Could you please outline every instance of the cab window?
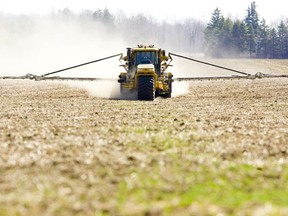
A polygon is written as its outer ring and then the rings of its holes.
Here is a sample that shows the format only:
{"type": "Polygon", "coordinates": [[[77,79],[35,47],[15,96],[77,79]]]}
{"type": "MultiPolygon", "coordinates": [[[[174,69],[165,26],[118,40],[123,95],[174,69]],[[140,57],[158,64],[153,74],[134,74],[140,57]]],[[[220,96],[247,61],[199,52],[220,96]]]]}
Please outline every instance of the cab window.
{"type": "Polygon", "coordinates": [[[151,64],[155,65],[157,60],[155,53],[156,52],[150,51],[139,51],[135,53],[135,63],[136,65],[143,64],[151,64]]]}

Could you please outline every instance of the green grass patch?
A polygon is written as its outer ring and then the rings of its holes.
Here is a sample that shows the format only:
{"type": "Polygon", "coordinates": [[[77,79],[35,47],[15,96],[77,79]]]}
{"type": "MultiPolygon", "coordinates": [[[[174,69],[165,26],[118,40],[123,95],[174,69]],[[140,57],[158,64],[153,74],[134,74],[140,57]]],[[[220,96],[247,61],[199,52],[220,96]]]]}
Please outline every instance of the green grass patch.
{"type": "Polygon", "coordinates": [[[278,179],[267,177],[265,173],[270,171],[273,172],[273,168],[267,171],[260,170],[256,167],[245,164],[232,165],[234,167],[218,168],[218,163],[211,167],[203,166],[198,167],[193,171],[188,172],[181,167],[178,163],[171,162],[168,166],[162,167],[158,164],[153,167],[149,172],[142,172],[136,171],[133,175],[135,186],[132,180],[128,178],[119,184],[118,192],[120,209],[127,205],[132,203],[136,206],[145,203],[146,207],[150,208],[160,202],[166,203],[163,207],[163,211],[170,212],[175,208],[184,209],[189,207],[194,203],[206,203],[218,206],[230,213],[236,212],[248,205],[264,205],[269,203],[275,206],[286,207],[288,202],[288,191],[287,184],[282,180],[287,178],[287,174],[288,166],[285,167],[285,172],[281,173],[278,179]]]}

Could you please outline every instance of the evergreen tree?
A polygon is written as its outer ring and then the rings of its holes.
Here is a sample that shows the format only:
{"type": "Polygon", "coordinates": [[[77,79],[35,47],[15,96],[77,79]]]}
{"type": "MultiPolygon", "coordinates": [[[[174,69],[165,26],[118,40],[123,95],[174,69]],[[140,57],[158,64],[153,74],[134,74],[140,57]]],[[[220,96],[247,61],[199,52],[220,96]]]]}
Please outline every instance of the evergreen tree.
{"type": "Polygon", "coordinates": [[[223,27],[222,27],[219,40],[219,44],[218,49],[221,50],[221,56],[226,57],[231,57],[232,55],[235,56],[235,51],[233,48],[233,36],[232,32],[233,28],[233,21],[229,18],[225,19],[224,20],[223,27]]]}
{"type": "Polygon", "coordinates": [[[233,23],[232,34],[232,46],[236,53],[236,55],[241,56],[244,54],[247,49],[247,37],[246,39],[247,33],[247,28],[245,23],[240,21],[241,20],[237,20],[233,23]]]}
{"type": "Polygon", "coordinates": [[[248,6],[246,18],[245,17],[245,22],[247,25],[252,23],[251,11],[250,6],[248,6]]]}
{"type": "Polygon", "coordinates": [[[268,54],[270,58],[277,58],[279,57],[278,44],[277,46],[278,42],[278,38],[277,31],[275,28],[272,28],[270,34],[268,42],[268,50],[269,54],[268,54]]]}
{"type": "Polygon", "coordinates": [[[247,10],[247,14],[245,20],[245,24],[246,22],[247,26],[250,24],[252,24],[252,26],[254,30],[254,31],[256,34],[259,26],[259,17],[258,13],[256,9],[256,3],[254,2],[252,2],[250,6],[249,6],[247,10]]]}
{"type": "Polygon", "coordinates": [[[243,22],[241,22],[240,26],[240,30],[239,34],[240,33],[239,37],[240,39],[239,44],[240,54],[242,54],[246,52],[247,52],[248,48],[246,47],[248,47],[247,42],[247,32],[248,32],[246,24],[243,22]]]}
{"type": "Polygon", "coordinates": [[[212,16],[210,22],[209,21],[208,26],[207,28],[211,30],[216,29],[221,29],[223,25],[223,20],[224,18],[220,9],[218,7],[213,11],[212,16]]]}
{"type": "Polygon", "coordinates": [[[258,32],[259,22],[258,12],[256,10],[256,5],[255,1],[251,3],[251,10],[250,8],[251,12],[250,10],[251,14],[251,18],[252,24],[254,31],[257,35],[258,32]]]}
{"type": "Polygon", "coordinates": [[[224,24],[224,20],[225,21],[220,9],[217,8],[213,11],[212,16],[210,21],[208,24],[206,29],[205,30],[206,48],[206,52],[210,54],[215,57],[221,57],[221,55],[219,51],[220,39],[221,38],[224,24]]]}
{"type": "Polygon", "coordinates": [[[258,34],[257,43],[256,48],[257,46],[256,52],[256,56],[262,58],[267,58],[268,56],[268,50],[269,32],[269,28],[266,24],[266,22],[263,18],[258,28],[258,34]]]}
{"type": "Polygon", "coordinates": [[[256,9],[256,5],[255,1],[253,1],[247,10],[247,15],[245,19],[245,22],[247,26],[247,36],[248,50],[250,54],[250,55],[254,55],[256,52],[258,40],[257,42],[258,33],[259,23],[258,13],[256,9]]]}
{"type": "Polygon", "coordinates": [[[287,26],[285,25],[283,21],[281,21],[280,25],[278,27],[278,44],[279,57],[282,58],[287,58],[288,56],[288,39],[287,41],[288,33],[287,26]]]}
{"type": "Polygon", "coordinates": [[[253,26],[250,22],[250,24],[248,24],[247,31],[247,38],[248,50],[250,54],[250,56],[253,56],[256,52],[256,38],[253,26]]]}
{"type": "Polygon", "coordinates": [[[237,20],[233,23],[232,32],[232,46],[235,51],[235,52],[239,52],[240,54],[240,26],[241,24],[239,20],[237,20]]]}

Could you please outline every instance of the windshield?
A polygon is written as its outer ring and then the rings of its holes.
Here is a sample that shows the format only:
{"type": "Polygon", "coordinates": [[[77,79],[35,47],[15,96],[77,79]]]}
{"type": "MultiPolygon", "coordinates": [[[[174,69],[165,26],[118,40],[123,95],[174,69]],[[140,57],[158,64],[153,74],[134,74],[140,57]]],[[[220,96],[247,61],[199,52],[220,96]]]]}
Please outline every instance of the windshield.
{"type": "Polygon", "coordinates": [[[136,65],[143,64],[153,64],[153,65],[157,64],[156,52],[154,51],[137,51],[139,52],[135,52],[135,63],[136,65]]]}

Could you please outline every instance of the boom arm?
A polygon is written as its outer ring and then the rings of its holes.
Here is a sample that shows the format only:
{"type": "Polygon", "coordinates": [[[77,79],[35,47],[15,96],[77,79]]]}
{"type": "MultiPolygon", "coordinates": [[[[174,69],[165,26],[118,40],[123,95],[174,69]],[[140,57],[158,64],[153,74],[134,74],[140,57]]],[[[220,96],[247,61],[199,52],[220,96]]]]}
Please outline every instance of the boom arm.
{"type": "Polygon", "coordinates": [[[23,76],[6,76],[0,77],[0,79],[29,79],[37,81],[44,80],[65,80],[84,81],[90,81],[105,80],[109,80],[109,81],[113,80],[117,80],[118,79],[100,78],[91,78],[73,77],[59,77],[61,76],[47,77],[47,76],[65,71],[70,70],[75,68],[84,66],[90,64],[98,62],[109,59],[114,57],[121,56],[122,56],[122,52],[118,54],[113,55],[103,58],[102,58],[84,63],[77,65],[69,67],[55,71],[44,74],[40,76],[36,75],[30,74],[29,73],[23,76]]]}
{"type": "Polygon", "coordinates": [[[188,57],[173,53],[168,54],[174,56],[181,58],[192,61],[210,66],[219,68],[225,70],[226,70],[239,74],[241,74],[241,76],[237,75],[231,76],[222,76],[202,77],[185,77],[175,78],[172,80],[177,81],[186,81],[205,80],[210,80],[229,79],[248,79],[267,78],[288,78],[288,75],[285,74],[281,75],[264,74],[259,72],[255,74],[254,75],[237,70],[230,68],[225,67],[207,62],[198,60],[193,58],[188,57]]]}

